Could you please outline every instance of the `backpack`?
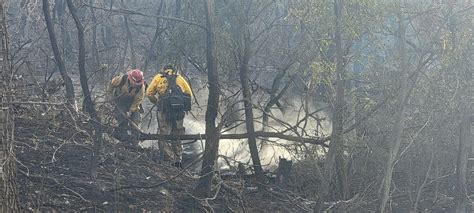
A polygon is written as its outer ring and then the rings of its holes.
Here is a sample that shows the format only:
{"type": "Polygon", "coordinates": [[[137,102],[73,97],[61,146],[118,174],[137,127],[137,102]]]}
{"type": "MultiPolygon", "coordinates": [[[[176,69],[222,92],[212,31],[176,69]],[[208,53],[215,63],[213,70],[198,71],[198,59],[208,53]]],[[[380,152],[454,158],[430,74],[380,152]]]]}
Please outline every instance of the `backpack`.
{"type": "Polygon", "coordinates": [[[176,74],[167,74],[165,73],[161,76],[166,78],[167,82],[167,87],[164,93],[160,95],[158,106],[158,110],[165,112],[167,122],[168,121],[174,121],[181,120],[185,117],[185,112],[191,111],[191,97],[183,92],[180,87],[176,83],[176,78],[179,76],[176,74]]]}

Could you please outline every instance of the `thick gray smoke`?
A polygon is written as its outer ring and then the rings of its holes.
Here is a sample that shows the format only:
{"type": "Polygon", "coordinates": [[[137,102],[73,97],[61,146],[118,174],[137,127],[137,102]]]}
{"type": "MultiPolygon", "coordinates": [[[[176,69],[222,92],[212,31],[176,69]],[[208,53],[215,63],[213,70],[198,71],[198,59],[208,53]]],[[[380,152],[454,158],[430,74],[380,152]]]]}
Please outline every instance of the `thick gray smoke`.
{"type": "MultiPolygon", "coordinates": [[[[221,169],[226,169],[230,167],[236,166],[238,162],[251,165],[251,161],[248,143],[246,139],[237,139],[233,140],[225,139],[221,139],[219,149],[219,158],[218,163],[221,169]]],[[[295,143],[270,137],[270,142],[266,142],[262,145],[262,140],[257,140],[262,165],[267,169],[272,169],[277,164],[279,157],[290,159],[296,159],[298,157],[294,150],[289,150],[281,145],[289,145],[295,143]]],[[[194,90],[196,98],[200,105],[200,108],[194,103],[192,112],[186,116],[184,124],[187,134],[205,134],[205,104],[207,101],[207,90],[205,89],[194,90]]],[[[293,99],[287,99],[283,101],[287,108],[284,114],[277,109],[272,109],[273,116],[286,123],[292,125],[296,124],[298,120],[305,116],[302,110],[302,100],[295,98],[293,99]]],[[[330,134],[331,130],[331,124],[326,110],[322,110],[313,117],[325,118],[318,124],[315,119],[308,119],[308,122],[301,122],[300,126],[305,125],[305,129],[308,130],[308,134],[315,134],[310,136],[326,136],[330,134]]],[[[150,122],[150,115],[146,116],[142,124],[144,131],[151,133],[156,133],[157,125],[156,121],[155,110],[152,110],[153,117],[150,122]]],[[[204,150],[205,141],[197,141],[184,147],[187,155],[197,155],[204,150]]],[[[269,126],[265,131],[282,131],[289,128],[270,118],[269,126]]],[[[243,124],[236,128],[224,133],[245,133],[245,125],[243,124]]],[[[312,103],[307,111],[312,112],[325,106],[312,103]]],[[[142,144],[147,147],[152,146],[157,147],[157,142],[149,141],[142,144]]],[[[254,110],[255,117],[261,120],[262,110],[254,110]]],[[[261,122],[255,122],[255,129],[260,131],[262,127],[261,122]]],[[[145,100],[145,110],[147,113],[152,106],[145,100]]],[[[244,119],[243,110],[239,110],[240,119],[244,119]]],[[[221,105],[221,111],[223,115],[226,107],[221,105]]]]}

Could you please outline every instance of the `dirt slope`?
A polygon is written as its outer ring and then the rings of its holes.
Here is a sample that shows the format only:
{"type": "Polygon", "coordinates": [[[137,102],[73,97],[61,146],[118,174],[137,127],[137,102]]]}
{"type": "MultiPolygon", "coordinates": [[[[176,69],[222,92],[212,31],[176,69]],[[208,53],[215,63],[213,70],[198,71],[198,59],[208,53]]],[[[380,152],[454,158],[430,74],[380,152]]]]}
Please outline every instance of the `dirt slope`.
{"type": "Polygon", "coordinates": [[[197,200],[191,197],[191,192],[197,179],[197,175],[190,172],[154,162],[152,157],[155,153],[150,150],[141,149],[125,145],[107,137],[103,147],[97,178],[91,178],[92,138],[88,135],[92,130],[86,117],[80,116],[74,120],[63,111],[43,113],[32,110],[23,110],[18,113],[16,121],[16,132],[18,167],[18,180],[22,207],[26,210],[33,211],[37,210],[46,211],[95,211],[99,212],[120,211],[138,211],[193,212],[211,211],[224,212],[234,211],[243,212],[273,212],[278,211],[288,212],[310,210],[303,201],[296,199],[291,203],[286,202],[290,196],[269,186],[264,192],[256,192],[251,179],[243,180],[232,177],[226,180],[218,179],[218,194],[215,199],[203,200],[197,200]]]}

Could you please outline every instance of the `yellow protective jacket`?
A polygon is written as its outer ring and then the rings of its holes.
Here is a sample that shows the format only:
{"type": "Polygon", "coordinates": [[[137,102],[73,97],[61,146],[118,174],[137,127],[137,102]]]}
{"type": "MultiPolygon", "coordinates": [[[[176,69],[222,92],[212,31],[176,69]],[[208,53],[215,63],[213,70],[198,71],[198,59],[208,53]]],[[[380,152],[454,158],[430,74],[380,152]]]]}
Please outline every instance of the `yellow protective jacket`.
{"type": "MultiPolygon", "coordinates": [[[[165,91],[167,87],[167,78],[162,74],[160,73],[156,75],[155,76],[149,85],[146,91],[146,94],[151,102],[156,104],[158,102],[159,96],[163,94],[165,91]]],[[[176,85],[186,94],[187,94],[192,97],[192,92],[191,88],[187,82],[182,76],[178,74],[176,78],[176,85]]],[[[171,74],[173,71],[169,69],[164,71],[168,74],[171,74]]]]}
{"type": "Polygon", "coordinates": [[[117,105],[121,108],[125,108],[132,112],[138,112],[140,105],[144,98],[145,94],[145,84],[138,88],[131,88],[128,80],[119,88],[121,81],[125,74],[123,74],[113,78],[110,82],[107,89],[107,95],[112,96],[117,105]]]}

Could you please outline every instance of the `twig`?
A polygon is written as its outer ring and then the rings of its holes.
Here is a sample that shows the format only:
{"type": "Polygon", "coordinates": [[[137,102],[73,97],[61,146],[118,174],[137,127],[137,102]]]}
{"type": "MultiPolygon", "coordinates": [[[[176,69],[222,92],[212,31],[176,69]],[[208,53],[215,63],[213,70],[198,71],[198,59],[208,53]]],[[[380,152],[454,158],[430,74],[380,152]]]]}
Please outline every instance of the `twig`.
{"type": "Polygon", "coordinates": [[[202,29],[207,30],[206,26],[203,25],[198,23],[182,19],[171,17],[165,16],[153,15],[142,13],[140,12],[127,9],[120,8],[118,9],[114,9],[110,8],[110,9],[99,7],[94,6],[84,3],[82,3],[86,6],[95,9],[97,9],[105,11],[119,13],[123,14],[136,15],[147,17],[159,18],[161,19],[179,22],[191,25],[196,26],[202,29]]]}
{"type": "Polygon", "coordinates": [[[24,175],[26,175],[28,177],[41,179],[46,178],[53,181],[55,183],[60,186],[61,186],[68,191],[72,193],[76,196],[84,201],[84,202],[91,203],[91,202],[85,199],[82,195],[66,186],[62,183],[59,182],[59,181],[52,177],[27,174],[24,172],[20,170],[17,170],[24,175]]]}
{"type": "Polygon", "coordinates": [[[4,103],[4,105],[12,105],[19,104],[36,105],[59,105],[61,106],[67,104],[65,103],[58,103],[46,102],[42,102],[26,101],[16,101],[14,102],[4,103]]]}

